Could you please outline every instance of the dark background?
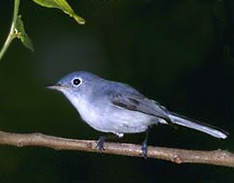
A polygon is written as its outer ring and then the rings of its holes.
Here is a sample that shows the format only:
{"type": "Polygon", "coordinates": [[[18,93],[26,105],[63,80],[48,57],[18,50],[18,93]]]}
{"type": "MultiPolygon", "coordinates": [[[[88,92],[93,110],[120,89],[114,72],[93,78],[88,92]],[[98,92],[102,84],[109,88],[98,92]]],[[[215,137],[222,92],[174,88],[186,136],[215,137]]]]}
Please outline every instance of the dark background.
{"type": "MultiPolygon", "coordinates": [[[[79,25],[72,19],[59,10],[44,8],[30,1],[22,0],[20,8],[26,30],[33,41],[35,49],[33,54],[15,39],[0,62],[0,127],[1,131],[24,133],[39,132],[51,135],[70,138],[87,139],[97,139],[100,133],[95,131],[82,121],[73,107],[60,93],[45,89],[46,85],[53,83],[72,71],[81,70],[89,71],[109,79],[125,82],[135,87],[143,93],[164,105],[170,110],[213,125],[222,128],[230,133],[229,139],[223,141],[192,130],[181,128],[176,129],[165,126],[158,126],[152,130],[149,141],[150,145],[180,148],[206,150],[225,149],[234,152],[234,86],[234,44],[233,1],[229,0],[202,0],[198,1],[194,0],[91,0],[68,1],[75,11],[86,19],[87,23],[83,26],[79,25]]],[[[27,147],[21,148],[6,146],[0,146],[0,183],[25,183],[29,182],[40,183],[107,182],[137,182],[141,183],[150,182],[200,182],[204,183],[229,182],[234,182],[234,172],[232,168],[194,164],[187,164],[177,165],[164,161],[111,155],[66,151],[55,151],[51,149],[36,147],[27,147]]],[[[0,45],[2,46],[9,32],[13,11],[13,0],[0,0],[0,45]]],[[[141,143],[145,134],[127,135],[122,141],[137,143],[141,143]]]]}

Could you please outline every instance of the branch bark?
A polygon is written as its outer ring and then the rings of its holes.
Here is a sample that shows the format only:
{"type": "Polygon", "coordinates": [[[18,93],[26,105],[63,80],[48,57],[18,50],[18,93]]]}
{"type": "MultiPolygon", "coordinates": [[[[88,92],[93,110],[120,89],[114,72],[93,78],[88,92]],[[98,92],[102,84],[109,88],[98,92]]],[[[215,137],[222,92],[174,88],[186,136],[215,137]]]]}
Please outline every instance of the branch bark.
{"type": "MultiPolygon", "coordinates": [[[[0,145],[8,145],[20,147],[29,146],[38,146],[50,148],[57,150],[71,150],[91,152],[96,153],[101,153],[96,147],[97,144],[96,141],[90,140],[80,140],[64,138],[45,135],[40,133],[22,134],[13,133],[5,132],[0,131],[0,145]]],[[[160,147],[156,147],[148,146],[148,157],[153,158],[170,161],[178,164],[183,163],[197,163],[213,165],[225,166],[230,167],[234,167],[234,154],[224,150],[204,151],[193,150],[177,149],[160,147]]],[[[127,156],[142,157],[140,145],[123,143],[115,143],[105,142],[105,150],[101,152],[103,153],[119,155],[127,156]]]]}

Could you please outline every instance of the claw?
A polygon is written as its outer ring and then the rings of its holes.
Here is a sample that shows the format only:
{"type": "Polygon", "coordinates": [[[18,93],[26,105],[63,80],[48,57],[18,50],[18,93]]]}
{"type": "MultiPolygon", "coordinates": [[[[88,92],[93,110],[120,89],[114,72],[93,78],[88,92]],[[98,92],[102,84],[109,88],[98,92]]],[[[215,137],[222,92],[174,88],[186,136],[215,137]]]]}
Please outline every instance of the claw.
{"type": "Polygon", "coordinates": [[[100,136],[97,142],[96,149],[97,147],[100,151],[104,151],[105,150],[104,145],[106,138],[105,136],[100,136]]]}

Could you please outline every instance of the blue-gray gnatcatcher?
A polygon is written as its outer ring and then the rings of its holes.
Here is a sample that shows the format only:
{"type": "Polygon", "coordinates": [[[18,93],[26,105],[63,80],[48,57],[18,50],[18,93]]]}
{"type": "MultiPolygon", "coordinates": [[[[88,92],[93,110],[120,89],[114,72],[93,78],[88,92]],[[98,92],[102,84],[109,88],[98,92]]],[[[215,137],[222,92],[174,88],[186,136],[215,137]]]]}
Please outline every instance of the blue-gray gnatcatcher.
{"type": "MultiPolygon", "coordinates": [[[[154,100],[149,99],[135,89],[128,85],[121,83],[103,79],[96,75],[86,72],[81,71],[79,72],[75,72],[68,75],[63,78],[56,84],[48,88],[59,90],[67,97],[77,110],[83,120],[96,130],[103,132],[113,133],[120,137],[123,137],[124,133],[135,133],[146,132],[151,125],[158,124],[175,124],[194,129],[208,134],[214,137],[224,139],[227,137],[227,133],[218,130],[213,127],[209,127],[206,125],[201,124],[178,115],[169,111],[154,100]]],[[[145,157],[147,153],[147,137],[142,144],[142,152],[145,157]]],[[[103,149],[104,139],[102,136],[98,141],[98,145],[100,149],[103,149]]]]}

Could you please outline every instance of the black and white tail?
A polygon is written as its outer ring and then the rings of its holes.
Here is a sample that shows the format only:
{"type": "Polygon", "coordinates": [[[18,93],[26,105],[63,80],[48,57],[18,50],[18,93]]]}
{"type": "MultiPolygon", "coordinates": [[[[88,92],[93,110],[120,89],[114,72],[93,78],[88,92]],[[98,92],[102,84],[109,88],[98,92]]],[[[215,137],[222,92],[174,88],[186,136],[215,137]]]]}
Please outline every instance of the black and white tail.
{"type": "Polygon", "coordinates": [[[171,120],[171,122],[176,124],[182,126],[197,130],[205,133],[210,135],[214,137],[223,139],[227,138],[227,135],[229,135],[225,132],[223,132],[220,130],[215,129],[215,127],[210,127],[207,125],[199,124],[199,122],[192,121],[188,119],[185,118],[187,117],[180,116],[176,114],[172,113],[169,116],[169,117],[171,120]]]}

